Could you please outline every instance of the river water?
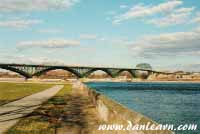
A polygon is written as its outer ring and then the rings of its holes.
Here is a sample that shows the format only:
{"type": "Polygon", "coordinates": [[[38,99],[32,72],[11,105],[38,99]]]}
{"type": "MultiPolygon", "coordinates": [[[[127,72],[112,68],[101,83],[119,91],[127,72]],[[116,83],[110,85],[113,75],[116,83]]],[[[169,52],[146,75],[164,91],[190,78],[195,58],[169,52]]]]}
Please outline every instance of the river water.
{"type": "Polygon", "coordinates": [[[198,124],[198,131],[177,131],[176,134],[200,134],[200,83],[161,83],[155,82],[157,83],[147,82],[148,83],[141,82],[131,83],[127,83],[97,82],[89,82],[91,83],[86,83],[88,86],[107,96],[131,109],[140,113],[154,120],[159,123],[164,124],[174,124],[177,126],[183,124],[198,124]]]}

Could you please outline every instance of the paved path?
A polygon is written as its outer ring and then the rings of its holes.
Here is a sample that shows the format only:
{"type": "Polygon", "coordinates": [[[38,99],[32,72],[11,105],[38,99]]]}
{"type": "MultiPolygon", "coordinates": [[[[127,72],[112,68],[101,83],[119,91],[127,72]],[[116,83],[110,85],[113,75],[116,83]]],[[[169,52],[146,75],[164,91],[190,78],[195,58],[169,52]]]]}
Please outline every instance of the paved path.
{"type": "Polygon", "coordinates": [[[12,102],[2,106],[0,106],[0,134],[4,134],[2,133],[6,131],[6,130],[12,126],[21,118],[32,112],[33,110],[37,108],[44,102],[55,95],[57,92],[63,88],[63,85],[58,85],[51,88],[40,92],[26,97],[20,100],[12,102]]]}

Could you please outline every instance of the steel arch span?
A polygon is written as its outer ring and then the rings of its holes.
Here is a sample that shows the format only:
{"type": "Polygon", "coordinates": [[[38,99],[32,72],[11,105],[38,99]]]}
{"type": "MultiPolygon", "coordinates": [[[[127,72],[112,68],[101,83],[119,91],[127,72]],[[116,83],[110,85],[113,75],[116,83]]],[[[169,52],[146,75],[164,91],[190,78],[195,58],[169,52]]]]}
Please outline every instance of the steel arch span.
{"type": "Polygon", "coordinates": [[[113,73],[108,70],[109,69],[102,68],[94,68],[90,70],[84,74],[83,73],[83,77],[87,77],[91,74],[97,71],[103,71],[104,72],[111,77],[114,78],[114,74],[111,74],[113,73]]]}
{"type": "Polygon", "coordinates": [[[120,75],[120,74],[124,72],[128,72],[130,74],[132,74],[130,75],[134,78],[136,78],[135,71],[136,70],[131,70],[124,69],[120,70],[118,73],[117,71],[116,77],[120,75]]]}
{"type": "Polygon", "coordinates": [[[10,67],[0,66],[0,69],[4,69],[5,70],[14,72],[26,78],[30,78],[33,77],[24,71],[20,70],[16,68],[10,67]]]}
{"type": "Polygon", "coordinates": [[[64,66],[44,65],[36,65],[18,64],[0,64],[0,68],[3,69],[15,72],[25,77],[26,78],[31,78],[34,76],[39,76],[45,73],[46,72],[53,70],[61,69],[70,72],[79,78],[87,77],[92,73],[96,71],[100,70],[104,72],[113,78],[114,78],[120,75],[120,73],[124,72],[125,71],[129,72],[132,76],[132,77],[136,77],[135,72],[138,71],[145,71],[149,74],[147,75],[154,74],[167,74],[165,75],[174,74],[172,73],[160,72],[158,71],[145,69],[131,68],[113,68],[107,67],[109,68],[103,67],[94,67],[76,66],[64,66]]]}
{"type": "Polygon", "coordinates": [[[82,75],[78,72],[77,71],[67,67],[50,67],[46,69],[45,69],[35,73],[35,74],[32,75],[35,76],[40,76],[45,73],[51,71],[60,69],[63,70],[67,71],[75,75],[76,77],[81,78],[82,78],[82,75]]]}

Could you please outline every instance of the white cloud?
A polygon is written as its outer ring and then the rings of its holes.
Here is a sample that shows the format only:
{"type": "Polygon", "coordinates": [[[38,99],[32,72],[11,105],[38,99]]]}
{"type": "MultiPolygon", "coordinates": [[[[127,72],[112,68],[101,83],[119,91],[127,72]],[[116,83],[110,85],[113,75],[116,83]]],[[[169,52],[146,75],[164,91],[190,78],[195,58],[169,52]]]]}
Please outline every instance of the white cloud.
{"type": "MultiPolygon", "coordinates": [[[[23,19],[26,16],[27,17],[31,11],[41,11],[58,10],[62,10],[67,9],[79,2],[79,0],[1,0],[0,3],[0,15],[1,15],[6,18],[4,21],[0,21],[0,27],[8,27],[20,29],[26,28],[28,27],[42,22],[41,20],[23,19]],[[13,19],[8,19],[9,16],[13,17],[11,18],[13,19]],[[20,16],[24,16],[24,17],[20,17],[20,16]]],[[[52,31],[48,31],[49,33],[51,32],[52,34],[52,31]]],[[[46,31],[45,31],[46,33],[48,32],[46,31]]],[[[53,32],[55,32],[54,30],[53,32]]]]}
{"type": "Polygon", "coordinates": [[[194,18],[193,22],[198,23],[200,23],[200,17],[198,18],[194,18]]]}
{"type": "Polygon", "coordinates": [[[41,48],[65,48],[71,46],[75,46],[80,45],[80,42],[76,40],[72,40],[60,39],[50,39],[48,40],[32,41],[24,41],[17,43],[17,46],[19,49],[30,48],[36,47],[41,48]]]}
{"type": "Polygon", "coordinates": [[[1,0],[0,5],[0,12],[17,12],[32,11],[49,10],[64,9],[68,8],[72,6],[78,2],[78,0],[1,0]]]}
{"type": "Polygon", "coordinates": [[[178,13],[191,13],[195,8],[196,7],[187,8],[181,7],[183,8],[176,9],[175,12],[178,13]]]}
{"type": "Polygon", "coordinates": [[[136,41],[131,45],[131,49],[134,55],[137,56],[151,57],[168,56],[175,56],[184,55],[192,56],[190,55],[196,56],[200,56],[200,44],[199,46],[200,38],[200,28],[198,28],[190,32],[183,32],[169,33],[157,35],[147,36],[145,36],[136,41]]]}
{"type": "Polygon", "coordinates": [[[3,57],[3,61],[5,60],[6,63],[10,63],[25,64],[38,64],[42,65],[40,64],[49,65],[64,65],[65,62],[61,60],[51,59],[53,58],[41,57],[30,57],[26,55],[8,55],[3,57]]]}
{"type": "Polygon", "coordinates": [[[129,6],[125,5],[120,5],[120,8],[123,9],[127,8],[129,6]]]}
{"type": "Polygon", "coordinates": [[[30,26],[42,23],[43,21],[42,20],[38,20],[24,19],[21,20],[19,19],[15,20],[12,20],[0,21],[0,27],[4,27],[13,28],[21,29],[28,28],[30,26]]]}
{"type": "Polygon", "coordinates": [[[175,61],[174,63],[172,63],[169,65],[161,66],[163,65],[157,66],[156,65],[156,69],[161,71],[174,72],[179,71],[194,72],[199,72],[200,68],[200,64],[199,62],[195,63],[181,63],[177,64],[175,61]]]}
{"type": "Polygon", "coordinates": [[[113,23],[117,23],[116,24],[129,19],[138,18],[149,16],[160,13],[166,13],[171,11],[180,5],[182,5],[183,2],[180,0],[171,0],[173,1],[168,1],[155,6],[145,6],[142,4],[135,5],[135,6],[130,9],[130,10],[125,13],[118,16],[115,16],[113,22],[113,23]]]}
{"type": "Polygon", "coordinates": [[[102,41],[106,41],[106,38],[103,37],[98,40],[102,41]]]}
{"type": "Polygon", "coordinates": [[[200,23],[200,13],[199,11],[193,19],[192,18],[192,23],[200,23]]]}
{"type": "Polygon", "coordinates": [[[56,34],[64,32],[60,29],[42,29],[38,30],[39,33],[52,34],[56,34]]]}
{"type": "Polygon", "coordinates": [[[179,24],[188,23],[188,20],[191,14],[194,9],[194,7],[190,8],[180,8],[173,11],[175,12],[170,13],[164,17],[159,18],[150,20],[151,21],[146,21],[157,26],[163,27],[164,26],[168,26],[175,25],[179,24]]]}
{"type": "Polygon", "coordinates": [[[191,71],[195,72],[199,72],[200,68],[200,63],[192,63],[194,64],[185,65],[181,68],[183,68],[183,70],[191,72],[191,71]]]}
{"type": "Polygon", "coordinates": [[[83,34],[79,36],[81,37],[79,38],[89,40],[93,40],[97,38],[97,35],[91,34],[83,34]]]}
{"type": "Polygon", "coordinates": [[[113,20],[113,24],[119,24],[124,21],[131,19],[140,19],[147,23],[157,25],[155,26],[163,27],[181,24],[198,23],[200,22],[200,15],[198,14],[194,17],[191,15],[195,13],[194,12],[195,7],[184,7],[180,6],[183,5],[183,1],[181,0],[170,0],[172,1],[167,1],[167,2],[152,6],[153,5],[149,5],[145,6],[144,4],[138,4],[133,7],[123,14],[114,16],[113,20]],[[150,18],[148,17],[152,17],[152,19],[150,18]]]}

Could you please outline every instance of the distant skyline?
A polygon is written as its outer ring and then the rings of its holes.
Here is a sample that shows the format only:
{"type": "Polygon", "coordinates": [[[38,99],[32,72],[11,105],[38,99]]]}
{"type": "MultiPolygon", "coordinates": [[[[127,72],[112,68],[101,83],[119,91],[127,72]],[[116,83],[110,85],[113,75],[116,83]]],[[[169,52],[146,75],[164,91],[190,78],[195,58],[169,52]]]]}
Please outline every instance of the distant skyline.
{"type": "Polygon", "coordinates": [[[61,64],[72,65],[93,66],[120,67],[133,68],[140,63],[150,63],[154,69],[163,70],[173,70],[200,71],[200,2],[196,0],[1,0],[0,5],[0,63],[15,63],[38,64],[61,64]]]}

